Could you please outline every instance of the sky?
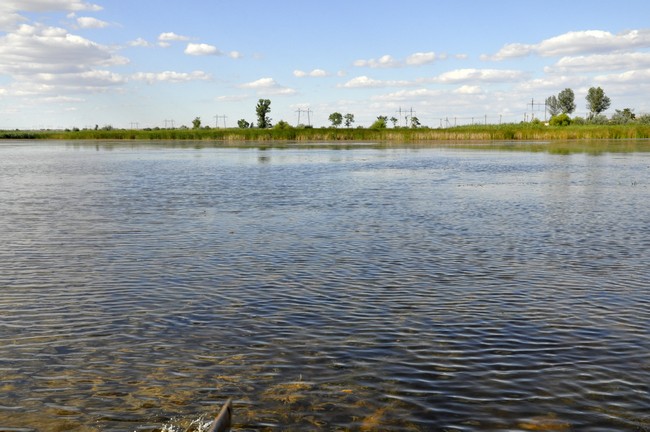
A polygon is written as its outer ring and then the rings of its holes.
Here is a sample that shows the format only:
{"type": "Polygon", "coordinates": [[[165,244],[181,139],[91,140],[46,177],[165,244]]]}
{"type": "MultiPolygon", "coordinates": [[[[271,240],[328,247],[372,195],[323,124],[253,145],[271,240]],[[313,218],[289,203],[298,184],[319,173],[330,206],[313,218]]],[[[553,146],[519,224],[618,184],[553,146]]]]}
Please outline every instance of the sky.
{"type": "Polygon", "coordinates": [[[194,117],[211,127],[236,127],[239,119],[256,122],[255,107],[259,99],[271,99],[271,121],[328,126],[330,113],[354,114],[355,126],[368,126],[379,116],[395,117],[402,126],[412,114],[425,126],[436,127],[472,123],[517,122],[544,117],[543,100],[569,87],[575,92],[576,115],[587,116],[586,95],[589,87],[601,87],[613,102],[605,115],[629,107],[637,114],[650,113],[650,4],[647,0],[569,1],[547,0],[543,2],[463,0],[439,1],[331,0],[326,2],[298,0],[90,0],[0,0],[0,129],[49,129],[105,127],[140,128],[191,126],[194,117]]]}

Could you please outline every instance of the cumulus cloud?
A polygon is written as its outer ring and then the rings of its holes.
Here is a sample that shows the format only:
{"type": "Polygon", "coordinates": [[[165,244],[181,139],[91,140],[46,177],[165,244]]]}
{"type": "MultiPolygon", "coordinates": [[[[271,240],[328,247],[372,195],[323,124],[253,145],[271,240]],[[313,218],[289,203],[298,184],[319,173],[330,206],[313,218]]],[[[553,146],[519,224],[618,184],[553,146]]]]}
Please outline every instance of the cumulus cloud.
{"type": "Polygon", "coordinates": [[[190,37],[182,35],[179,35],[173,32],[162,32],[158,37],[158,45],[164,48],[170,47],[172,42],[182,42],[189,41],[190,37]]]}
{"type": "Polygon", "coordinates": [[[101,6],[83,1],[84,0],[3,0],[3,6],[8,9],[19,11],[39,12],[62,11],[99,11],[103,9],[101,6]]]}
{"type": "Polygon", "coordinates": [[[255,90],[259,93],[274,95],[292,95],[296,93],[297,90],[283,86],[276,82],[273,78],[266,77],[254,81],[242,84],[239,86],[240,88],[251,89],[255,90]]]}
{"type": "Polygon", "coordinates": [[[480,94],[482,93],[482,89],[478,86],[468,85],[464,85],[452,91],[456,94],[471,95],[475,95],[480,94]]]}
{"type": "Polygon", "coordinates": [[[10,33],[0,38],[0,69],[12,73],[24,73],[31,70],[35,72],[52,71],[84,70],[95,65],[109,66],[123,64],[128,61],[124,58],[113,54],[110,49],[80,36],[68,33],[65,29],[54,27],[22,25],[16,32],[10,33]]]}
{"type": "Polygon", "coordinates": [[[485,55],[481,58],[485,60],[501,60],[522,57],[533,54],[548,57],[611,52],[650,47],[650,29],[632,30],[616,34],[600,30],[572,31],[542,41],[536,44],[530,44],[514,43],[505,45],[495,54],[491,56],[485,55]]]}
{"type": "Polygon", "coordinates": [[[402,102],[422,100],[426,100],[440,96],[442,92],[439,90],[435,90],[423,88],[412,90],[404,90],[383,95],[379,95],[372,97],[372,101],[393,102],[402,102]]]}
{"type": "Polygon", "coordinates": [[[66,11],[70,12],[81,11],[92,11],[94,12],[102,10],[101,6],[79,0],[3,0],[0,3],[0,31],[10,31],[16,28],[21,24],[28,20],[20,14],[23,12],[45,12],[66,11]]]}
{"type": "Polygon", "coordinates": [[[187,36],[179,35],[173,32],[164,32],[159,35],[158,40],[163,42],[182,41],[188,41],[190,38],[187,36]]]}
{"type": "Polygon", "coordinates": [[[412,54],[406,58],[406,64],[410,66],[419,66],[432,63],[439,59],[445,59],[447,55],[443,54],[438,55],[434,52],[421,52],[412,54]]]}
{"type": "Polygon", "coordinates": [[[444,60],[448,57],[445,53],[437,54],[434,52],[416,52],[406,57],[404,61],[393,58],[391,55],[385,55],[377,59],[363,59],[357,60],[352,64],[357,67],[382,68],[398,68],[406,66],[420,66],[432,63],[439,60],[444,60]]]}
{"type": "Polygon", "coordinates": [[[545,68],[545,73],[564,73],[571,72],[580,73],[598,71],[631,70],[645,69],[650,68],[650,53],[646,52],[626,52],[622,53],[596,54],[585,56],[569,56],[561,58],[555,65],[545,68]]]}
{"type": "Polygon", "coordinates": [[[342,85],[340,87],[349,88],[369,88],[392,87],[396,87],[412,85],[413,84],[407,81],[385,80],[378,80],[371,78],[367,76],[360,76],[353,78],[342,85]]]}
{"type": "Polygon", "coordinates": [[[384,55],[378,59],[374,59],[362,60],[364,59],[356,60],[353,64],[357,67],[382,68],[389,68],[398,67],[402,64],[389,55],[384,55]]]}
{"type": "Polygon", "coordinates": [[[482,82],[515,82],[520,81],[526,77],[525,72],[514,70],[482,69],[473,69],[459,69],[446,72],[433,79],[432,81],[442,83],[482,82]]]}
{"type": "Polygon", "coordinates": [[[137,81],[143,81],[150,84],[162,82],[173,83],[179,83],[193,81],[205,81],[211,79],[211,75],[203,71],[194,71],[189,73],[183,72],[166,71],[162,72],[140,72],[132,75],[130,79],[137,81]]]}
{"type": "Polygon", "coordinates": [[[134,47],[150,47],[151,45],[152,44],[142,38],[138,38],[134,40],[129,42],[128,41],[128,45],[134,47]]]}
{"type": "Polygon", "coordinates": [[[99,91],[107,87],[123,83],[124,79],[120,76],[104,70],[104,68],[128,63],[128,59],[113,54],[109,48],[69,32],[63,28],[23,24],[14,31],[0,37],[0,73],[10,76],[13,80],[12,87],[16,94],[37,92],[39,89],[45,92],[60,91],[63,86],[67,92],[78,92],[99,91]]]}
{"type": "Polygon", "coordinates": [[[110,25],[106,22],[92,17],[77,17],[77,23],[79,27],[88,29],[89,28],[95,28],[95,29],[108,27],[110,25]]]}
{"type": "Polygon", "coordinates": [[[200,56],[213,55],[221,55],[222,53],[215,46],[202,43],[198,44],[194,43],[189,43],[186,48],[184,52],[188,55],[200,56]]]}
{"type": "Polygon", "coordinates": [[[329,75],[325,70],[319,69],[314,69],[312,70],[313,71],[307,72],[300,70],[294,70],[293,75],[299,78],[306,77],[325,77],[329,75]]]}

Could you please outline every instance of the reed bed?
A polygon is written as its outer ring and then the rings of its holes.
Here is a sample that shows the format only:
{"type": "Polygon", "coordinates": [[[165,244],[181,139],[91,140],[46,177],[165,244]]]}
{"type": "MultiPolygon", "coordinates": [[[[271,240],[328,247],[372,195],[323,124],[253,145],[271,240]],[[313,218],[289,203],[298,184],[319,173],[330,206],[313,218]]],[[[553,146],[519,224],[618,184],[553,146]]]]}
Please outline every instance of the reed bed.
{"type": "Polygon", "coordinates": [[[503,125],[483,125],[463,126],[441,129],[420,128],[416,129],[369,129],[365,128],[345,129],[322,128],[250,129],[165,129],[131,130],[124,129],[57,131],[53,130],[35,131],[0,131],[0,139],[126,140],[178,140],[261,141],[378,141],[401,142],[440,141],[552,141],[587,140],[650,139],[650,125],[635,124],[621,125],[592,125],[546,126],[542,124],[505,124],[503,125]]]}

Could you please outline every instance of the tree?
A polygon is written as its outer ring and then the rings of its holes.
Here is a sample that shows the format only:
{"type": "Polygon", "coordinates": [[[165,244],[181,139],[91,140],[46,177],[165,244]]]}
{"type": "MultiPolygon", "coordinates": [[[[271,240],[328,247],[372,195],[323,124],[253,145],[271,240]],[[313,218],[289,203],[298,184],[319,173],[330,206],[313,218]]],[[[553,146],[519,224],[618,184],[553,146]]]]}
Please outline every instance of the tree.
{"type": "Polygon", "coordinates": [[[376,121],[369,127],[372,129],[385,129],[387,126],[387,117],[385,116],[378,116],[376,121]]]}
{"type": "Polygon", "coordinates": [[[280,120],[274,127],[273,125],[273,129],[292,129],[293,127],[287,122],[283,120],[280,120]]]}
{"type": "Polygon", "coordinates": [[[575,102],[575,97],[574,92],[570,88],[566,88],[558,94],[558,101],[559,107],[562,113],[569,114],[573,113],[576,107],[575,102]]]}
{"type": "Polygon", "coordinates": [[[545,105],[550,117],[553,117],[559,114],[560,114],[561,110],[557,97],[553,95],[553,96],[548,97],[545,102],[545,105]]]}
{"type": "Polygon", "coordinates": [[[561,113],[550,118],[549,125],[554,126],[566,126],[570,125],[572,121],[570,117],[569,117],[567,113],[561,113]]]}
{"type": "Polygon", "coordinates": [[[200,117],[196,117],[192,122],[193,126],[193,129],[199,129],[201,126],[201,121],[200,117]]]}
{"type": "Polygon", "coordinates": [[[349,113],[348,113],[344,115],[345,122],[345,126],[348,128],[350,128],[352,124],[355,120],[354,119],[354,115],[349,113]]]}
{"type": "Polygon", "coordinates": [[[606,110],[610,106],[611,102],[610,98],[606,96],[602,88],[600,87],[591,87],[588,91],[586,98],[587,102],[587,107],[590,112],[590,118],[595,116],[606,110]]]}
{"type": "Polygon", "coordinates": [[[420,122],[418,118],[416,116],[412,116],[410,121],[411,125],[411,128],[416,128],[420,126],[420,122]]]}
{"type": "Polygon", "coordinates": [[[394,116],[390,118],[390,120],[393,124],[393,128],[396,128],[397,126],[398,119],[394,116]]]}
{"type": "Polygon", "coordinates": [[[245,129],[250,127],[250,123],[248,122],[244,119],[239,119],[237,123],[239,128],[245,129]]]}
{"type": "Polygon", "coordinates": [[[271,110],[270,107],[271,101],[268,99],[259,99],[259,100],[256,106],[256,112],[258,121],[257,124],[258,128],[262,128],[263,129],[272,127],[271,120],[268,116],[271,110]]]}
{"type": "Polygon", "coordinates": [[[332,126],[336,128],[342,124],[343,120],[343,116],[342,114],[338,112],[333,112],[335,113],[330,114],[328,118],[329,120],[332,124],[332,126]]]}
{"type": "Polygon", "coordinates": [[[631,108],[626,108],[622,110],[615,109],[615,114],[612,114],[610,122],[616,124],[625,124],[636,121],[636,116],[631,108]]]}

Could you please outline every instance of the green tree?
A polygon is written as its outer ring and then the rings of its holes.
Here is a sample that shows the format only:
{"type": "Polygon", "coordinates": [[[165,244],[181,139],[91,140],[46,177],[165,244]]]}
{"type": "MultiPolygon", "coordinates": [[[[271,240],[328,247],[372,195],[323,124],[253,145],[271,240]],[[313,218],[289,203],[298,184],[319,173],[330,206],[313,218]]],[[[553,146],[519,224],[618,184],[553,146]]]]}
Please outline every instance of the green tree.
{"type": "Polygon", "coordinates": [[[412,116],[410,120],[411,126],[411,128],[417,128],[421,125],[419,120],[416,116],[412,116]]]}
{"type": "Polygon", "coordinates": [[[590,112],[590,118],[596,116],[606,110],[610,106],[611,102],[610,98],[606,96],[602,88],[600,87],[591,87],[588,91],[586,98],[587,102],[587,107],[590,112]]]}
{"type": "Polygon", "coordinates": [[[558,115],[561,111],[560,107],[559,102],[556,96],[552,96],[548,97],[545,102],[545,105],[548,112],[551,118],[552,117],[558,115]]]}
{"type": "Polygon", "coordinates": [[[575,96],[573,90],[569,88],[566,88],[558,94],[558,97],[557,97],[560,110],[562,113],[569,114],[573,113],[576,107],[575,102],[575,96]]]}
{"type": "Polygon", "coordinates": [[[200,117],[196,117],[192,122],[193,126],[193,129],[199,129],[201,126],[201,121],[200,117]]]}
{"type": "Polygon", "coordinates": [[[389,119],[385,116],[378,116],[376,121],[369,127],[372,129],[385,129],[387,126],[387,119],[389,119]]]}
{"type": "Polygon", "coordinates": [[[250,123],[248,122],[244,119],[239,119],[237,123],[239,128],[245,129],[250,127],[250,123]]]}
{"type": "Polygon", "coordinates": [[[390,118],[390,120],[393,124],[393,128],[396,128],[397,126],[398,119],[394,116],[390,118]]]}
{"type": "Polygon", "coordinates": [[[348,113],[344,115],[345,122],[345,126],[348,128],[350,128],[352,124],[353,123],[355,122],[353,114],[348,113]]]}
{"type": "Polygon", "coordinates": [[[259,100],[256,106],[256,113],[258,121],[256,126],[263,129],[272,127],[271,120],[268,116],[271,110],[270,106],[271,102],[269,99],[259,99],[259,100]]]}
{"type": "Polygon", "coordinates": [[[553,126],[567,126],[571,124],[571,119],[568,115],[567,113],[562,113],[552,117],[551,118],[548,125],[553,126]]]}
{"type": "Polygon", "coordinates": [[[338,112],[333,112],[335,113],[330,114],[328,118],[329,120],[332,124],[332,126],[336,128],[342,124],[343,120],[343,116],[342,114],[338,112]]]}
{"type": "Polygon", "coordinates": [[[611,116],[611,123],[618,124],[625,124],[633,122],[636,120],[636,116],[633,111],[633,110],[629,108],[624,108],[626,109],[621,110],[615,109],[616,113],[611,116]]]}
{"type": "Polygon", "coordinates": [[[292,129],[293,127],[287,122],[283,120],[280,120],[274,127],[273,125],[273,129],[292,129]]]}

